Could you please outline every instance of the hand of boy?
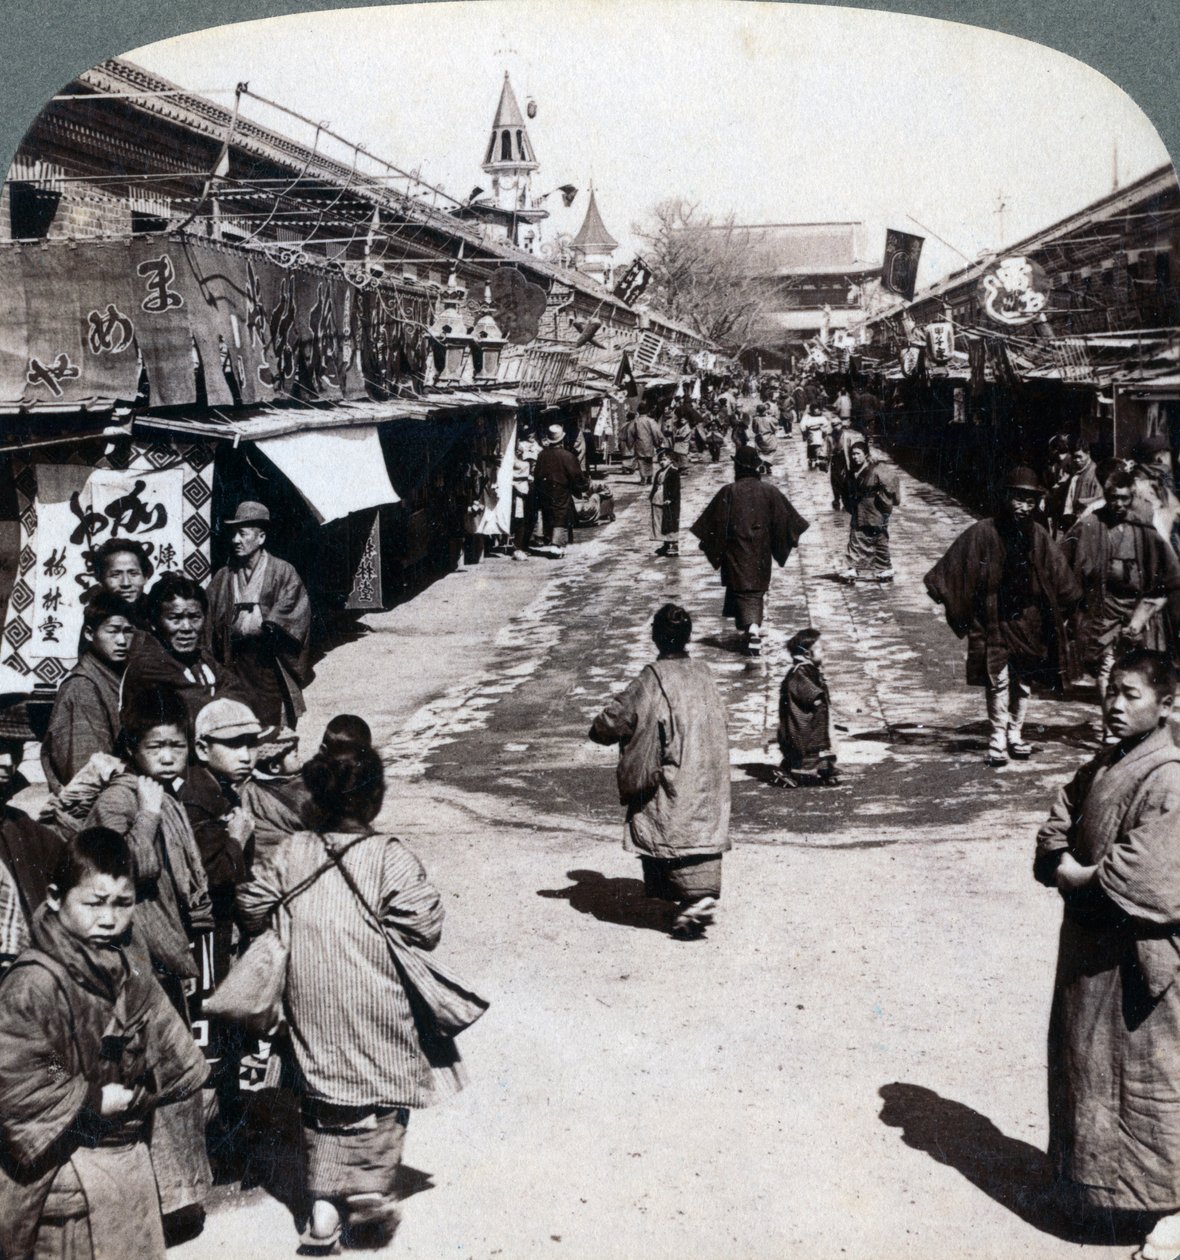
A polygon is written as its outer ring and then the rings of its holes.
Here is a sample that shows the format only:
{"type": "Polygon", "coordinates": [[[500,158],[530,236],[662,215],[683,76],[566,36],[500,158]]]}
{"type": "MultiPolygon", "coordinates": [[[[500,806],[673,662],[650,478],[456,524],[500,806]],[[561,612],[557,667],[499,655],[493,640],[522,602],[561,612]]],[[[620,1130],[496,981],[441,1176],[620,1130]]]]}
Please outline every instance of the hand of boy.
{"type": "Polygon", "coordinates": [[[1085,866],[1078,862],[1070,853],[1066,852],[1062,856],[1056,872],[1056,881],[1058,889],[1062,893],[1078,890],[1087,886],[1092,880],[1097,869],[1097,865],[1085,866]]]}
{"type": "Polygon", "coordinates": [[[134,1091],[117,1083],[108,1083],[102,1087],[100,1112],[103,1117],[117,1116],[127,1111],[130,1107],[134,1098],[134,1091]]]}
{"type": "Polygon", "coordinates": [[[157,815],[161,813],[164,794],[164,789],[162,784],[145,776],[139,776],[137,790],[139,812],[157,815]]]}

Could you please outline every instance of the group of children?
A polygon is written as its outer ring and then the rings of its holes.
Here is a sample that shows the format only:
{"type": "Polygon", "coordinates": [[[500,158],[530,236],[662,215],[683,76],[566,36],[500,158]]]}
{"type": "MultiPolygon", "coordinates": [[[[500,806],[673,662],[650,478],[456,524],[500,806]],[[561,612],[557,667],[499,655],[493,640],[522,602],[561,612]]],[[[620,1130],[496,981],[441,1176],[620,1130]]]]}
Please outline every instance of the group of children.
{"type": "MultiPolygon", "coordinates": [[[[258,859],[304,825],[306,788],[291,762],[292,744],[273,750],[265,774],[255,771],[263,728],[247,705],[225,697],[208,703],[192,725],[183,699],[164,689],[144,691],[123,709],[116,754],[97,753],[48,803],[39,822],[6,804],[0,858],[0,1136],[0,1254],[9,1260],[165,1255],[165,1225],[182,1234],[199,1222],[212,1180],[208,1151],[240,1123],[238,1077],[247,1043],[237,1027],[202,1018],[202,1001],[224,978],[245,941],[235,915],[235,894],[258,859]]],[[[329,723],[320,751],[340,742],[369,745],[369,730],[360,718],[345,714],[329,723]]],[[[6,801],[23,783],[16,774],[24,743],[9,737],[0,756],[0,796],[6,801]]]]}

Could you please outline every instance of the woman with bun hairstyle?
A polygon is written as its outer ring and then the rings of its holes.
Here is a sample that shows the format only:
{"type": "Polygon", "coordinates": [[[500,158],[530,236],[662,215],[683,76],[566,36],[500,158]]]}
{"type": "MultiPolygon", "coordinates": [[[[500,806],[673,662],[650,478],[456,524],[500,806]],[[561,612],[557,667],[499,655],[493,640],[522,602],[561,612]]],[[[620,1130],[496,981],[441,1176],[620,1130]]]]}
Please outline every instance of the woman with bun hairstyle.
{"type": "Polygon", "coordinates": [[[255,868],[253,879],[238,889],[238,907],[248,932],[259,933],[275,918],[290,947],[284,1006],[301,1103],[310,1219],[301,1239],[305,1251],[329,1253],[347,1228],[351,1242],[373,1234],[379,1242],[396,1228],[398,1212],[394,1186],[410,1110],[436,1102],[448,1078],[454,1092],[456,1055],[444,1066],[421,1028],[382,932],[412,948],[432,950],[440,938],[443,911],[438,891],[428,882],[421,863],[399,840],[374,828],[385,789],[382,763],[371,747],[346,739],[326,743],[301,771],[309,796],[305,814],[310,829],[294,833],[255,868]]]}

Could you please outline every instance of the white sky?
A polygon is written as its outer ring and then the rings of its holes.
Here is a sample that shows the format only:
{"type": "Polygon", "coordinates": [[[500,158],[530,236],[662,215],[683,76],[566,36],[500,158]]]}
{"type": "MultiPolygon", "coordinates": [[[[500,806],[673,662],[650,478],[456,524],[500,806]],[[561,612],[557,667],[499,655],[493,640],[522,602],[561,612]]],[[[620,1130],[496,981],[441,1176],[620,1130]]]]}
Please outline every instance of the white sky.
{"type": "MultiPolygon", "coordinates": [[[[1002,244],[996,198],[1004,193],[1003,241],[1014,241],[1111,191],[1115,141],[1122,184],[1170,160],[1150,121],[1123,91],[1088,66],[1037,44],[960,24],[869,11],[744,0],[471,0],[464,2],[337,10],[220,27],[133,50],[127,56],[175,81],[229,103],[235,82],[296,109],[460,197],[488,181],[479,169],[505,69],[522,106],[533,96],[539,112],[528,128],[542,169],[533,177],[536,193],[570,182],[582,190],[571,211],[559,211],[542,230],[577,230],[592,178],[606,225],[622,246],[615,261],[626,261],[636,244],[631,227],[660,198],[685,193],[719,216],[733,210],[743,222],[865,221],[864,255],[878,262],[886,225],[928,235],[918,282],[924,285],[963,264],[960,257],[914,225],[911,216],[970,256],[1002,244]]],[[[312,129],[256,110],[257,119],[310,143],[312,129]]]]}

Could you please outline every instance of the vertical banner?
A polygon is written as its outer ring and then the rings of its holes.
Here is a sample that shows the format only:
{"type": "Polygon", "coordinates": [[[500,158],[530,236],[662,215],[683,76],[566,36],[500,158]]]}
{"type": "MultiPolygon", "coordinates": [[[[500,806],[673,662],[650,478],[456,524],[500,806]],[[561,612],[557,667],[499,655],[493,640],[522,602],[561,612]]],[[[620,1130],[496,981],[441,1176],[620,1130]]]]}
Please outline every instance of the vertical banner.
{"type": "Polygon", "coordinates": [[[23,542],[3,635],[6,665],[49,686],[56,685],[76,660],[86,593],[94,586],[91,563],[93,551],[111,538],[132,538],[146,549],[156,571],[182,570],[198,581],[208,577],[209,507],[213,467],[211,451],[202,444],[151,443],[134,448],[124,460],[110,454],[95,467],[76,456],[14,466],[23,542]]]}
{"type": "Polygon", "coordinates": [[[914,295],[919,261],[925,238],[893,229],[887,229],[884,259],[881,279],[883,289],[911,301],[914,295]]]}

